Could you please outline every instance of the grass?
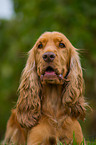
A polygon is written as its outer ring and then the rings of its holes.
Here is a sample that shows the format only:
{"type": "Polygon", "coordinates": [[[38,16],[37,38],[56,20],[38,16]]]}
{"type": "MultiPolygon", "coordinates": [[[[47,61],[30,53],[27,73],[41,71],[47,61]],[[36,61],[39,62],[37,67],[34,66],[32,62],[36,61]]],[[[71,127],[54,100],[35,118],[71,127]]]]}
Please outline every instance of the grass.
{"type": "MultiPolygon", "coordinates": [[[[86,144],[85,144],[84,139],[83,140],[80,145],[91,145],[96,145],[96,140],[94,141],[86,141],[86,144]]],[[[73,144],[72,145],[79,145],[76,141],[75,134],[73,131],[73,144]]],[[[58,143],[56,144],[58,145],[64,145],[60,142],[58,143]]],[[[67,145],[66,141],[65,144],[66,145],[67,145]]],[[[72,144],[68,144],[70,145],[72,144]]]]}
{"type": "MultiPolygon", "coordinates": [[[[86,145],[96,145],[96,141],[92,142],[88,141],[86,141],[86,145]]],[[[73,141],[73,145],[79,145],[74,141],[73,141]]],[[[80,145],[85,145],[84,141],[82,141],[80,145]]],[[[61,142],[56,145],[63,145],[61,142]]],[[[65,144],[66,145],[67,145],[66,141],[65,144]]],[[[69,145],[71,145],[70,143],[69,145]]]]}
{"type": "MultiPolygon", "coordinates": [[[[96,145],[96,141],[92,142],[88,141],[86,141],[86,145],[96,145]]],[[[73,145],[78,145],[74,140],[73,145]]],[[[57,145],[63,145],[60,141],[57,145]]],[[[79,145],[85,145],[84,142],[84,141],[79,145]]],[[[68,145],[66,143],[65,141],[65,145],[68,145]]],[[[71,145],[70,143],[69,145],[71,145]]],[[[0,145],[1,145],[1,144],[0,143],[0,145]]],[[[6,144],[5,143],[5,145],[6,145],[6,144]]],[[[8,144],[7,143],[7,145],[8,145],[8,144]]],[[[26,145],[27,145],[27,144],[26,143],[26,145]]]]}
{"type": "MultiPolygon", "coordinates": [[[[95,141],[86,141],[86,144],[84,142],[84,138],[80,145],[92,145],[96,145],[96,138],[95,141]]],[[[73,131],[73,144],[68,144],[71,145],[79,145],[76,141],[75,134],[73,131]]],[[[58,145],[63,145],[59,140],[57,144],[58,145]]],[[[66,145],[67,145],[66,141],[65,144],[66,145]]],[[[1,145],[1,142],[0,144],[1,145]]],[[[5,145],[6,145],[6,144],[5,143],[5,145]]],[[[8,144],[7,143],[7,145],[8,145],[8,144]]],[[[26,143],[26,145],[27,145],[27,144],[26,143]]]]}

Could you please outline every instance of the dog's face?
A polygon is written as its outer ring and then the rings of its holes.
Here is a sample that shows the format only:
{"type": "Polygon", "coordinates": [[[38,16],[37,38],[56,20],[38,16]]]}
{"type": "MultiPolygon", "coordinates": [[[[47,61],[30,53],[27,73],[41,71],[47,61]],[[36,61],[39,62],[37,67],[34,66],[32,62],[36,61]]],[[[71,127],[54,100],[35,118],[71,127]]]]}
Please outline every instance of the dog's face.
{"type": "Polygon", "coordinates": [[[62,84],[63,82],[64,77],[65,77],[69,67],[70,57],[70,48],[72,48],[72,44],[69,41],[63,34],[56,32],[45,32],[44,34],[40,36],[40,37],[37,41],[34,47],[35,47],[35,58],[37,69],[37,73],[40,78],[42,84],[46,83],[57,84],[62,84]]]}

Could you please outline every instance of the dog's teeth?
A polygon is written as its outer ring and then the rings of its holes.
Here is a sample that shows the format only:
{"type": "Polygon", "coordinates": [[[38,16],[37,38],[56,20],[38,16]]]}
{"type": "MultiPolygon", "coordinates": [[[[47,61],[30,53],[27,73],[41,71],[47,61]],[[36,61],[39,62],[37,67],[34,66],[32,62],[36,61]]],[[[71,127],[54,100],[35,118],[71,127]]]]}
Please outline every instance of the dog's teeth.
{"type": "Polygon", "coordinates": [[[63,75],[61,73],[59,76],[59,79],[63,79],[63,75]]]}
{"type": "Polygon", "coordinates": [[[42,82],[43,79],[43,75],[42,74],[40,78],[42,82]]]}

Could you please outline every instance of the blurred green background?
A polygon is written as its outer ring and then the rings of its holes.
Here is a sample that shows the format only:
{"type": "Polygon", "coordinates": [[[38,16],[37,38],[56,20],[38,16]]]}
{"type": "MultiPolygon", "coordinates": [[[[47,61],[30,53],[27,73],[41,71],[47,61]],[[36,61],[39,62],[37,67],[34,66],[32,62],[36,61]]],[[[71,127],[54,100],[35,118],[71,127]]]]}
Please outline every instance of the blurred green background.
{"type": "MultiPolygon", "coordinates": [[[[24,68],[27,58],[27,53],[32,47],[38,38],[43,32],[48,31],[59,31],[66,35],[67,37],[76,48],[80,49],[80,55],[83,71],[85,82],[85,86],[86,88],[85,93],[85,97],[88,102],[93,109],[96,109],[96,0],[40,0],[13,0],[15,14],[12,19],[8,20],[0,19],[0,139],[3,139],[7,121],[11,113],[11,109],[14,107],[18,96],[17,91],[19,85],[19,81],[22,70],[24,68]]],[[[92,134],[88,127],[88,118],[85,122],[81,122],[85,138],[92,138],[92,134]]],[[[94,134],[96,138],[96,131],[94,134]]]]}

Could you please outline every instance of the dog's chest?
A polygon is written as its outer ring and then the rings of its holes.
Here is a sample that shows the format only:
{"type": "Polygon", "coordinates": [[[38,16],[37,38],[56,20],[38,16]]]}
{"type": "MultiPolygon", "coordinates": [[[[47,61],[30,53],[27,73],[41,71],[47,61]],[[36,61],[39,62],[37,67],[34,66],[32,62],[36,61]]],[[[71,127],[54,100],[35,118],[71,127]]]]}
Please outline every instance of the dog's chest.
{"type": "Polygon", "coordinates": [[[47,113],[47,114],[52,116],[56,118],[57,116],[58,118],[58,116],[62,111],[61,107],[62,109],[61,102],[61,88],[58,86],[50,86],[45,88],[44,88],[43,92],[42,105],[42,111],[43,113],[47,113]]]}

